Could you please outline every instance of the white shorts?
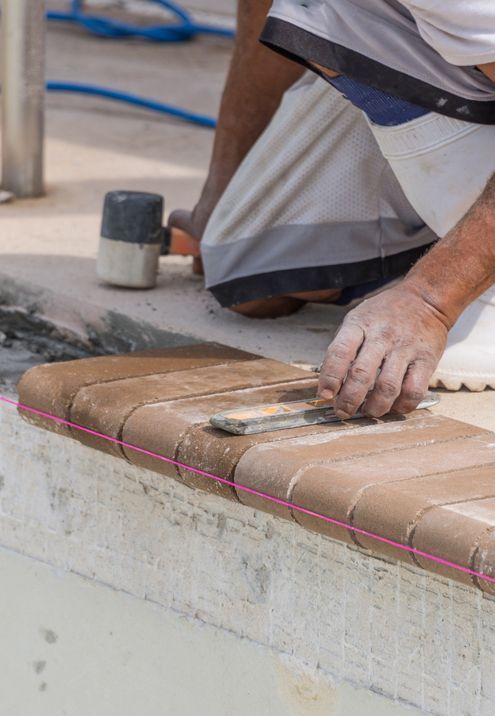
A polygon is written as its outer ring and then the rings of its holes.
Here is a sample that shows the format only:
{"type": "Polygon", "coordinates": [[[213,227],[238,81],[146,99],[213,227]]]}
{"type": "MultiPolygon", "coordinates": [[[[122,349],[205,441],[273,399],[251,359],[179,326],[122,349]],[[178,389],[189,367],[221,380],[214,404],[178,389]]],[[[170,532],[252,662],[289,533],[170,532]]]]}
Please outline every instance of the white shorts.
{"type": "Polygon", "coordinates": [[[384,157],[392,168],[407,198],[426,224],[440,237],[445,236],[464,216],[480,196],[495,171],[495,126],[473,124],[433,113],[429,113],[423,117],[396,127],[382,127],[368,123],[384,157]]]}
{"type": "Polygon", "coordinates": [[[478,198],[495,168],[495,127],[470,124],[432,113],[397,127],[380,127],[372,124],[338,92],[318,76],[308,73],[286,94],[272,122],[241,165],[211,217],[202,244],[206,285],[225,307],[260,298],[298,292],[336,288],[368,291],[407,272],[439,236],[444,236],[478,198]]]}

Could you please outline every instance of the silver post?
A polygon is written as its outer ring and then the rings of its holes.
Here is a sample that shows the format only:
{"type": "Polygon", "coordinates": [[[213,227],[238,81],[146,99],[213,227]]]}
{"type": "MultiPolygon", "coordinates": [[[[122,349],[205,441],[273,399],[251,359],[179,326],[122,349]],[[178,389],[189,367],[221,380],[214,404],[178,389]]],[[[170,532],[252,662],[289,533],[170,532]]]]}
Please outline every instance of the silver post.
{"type": "Polygon", "coordinates": [[[2,7],[1,59],[2,75],[2,189],[20,197],[38,196],[43,193],[43,174],[45,47],[45,0],[3,0],[2,7]]]}

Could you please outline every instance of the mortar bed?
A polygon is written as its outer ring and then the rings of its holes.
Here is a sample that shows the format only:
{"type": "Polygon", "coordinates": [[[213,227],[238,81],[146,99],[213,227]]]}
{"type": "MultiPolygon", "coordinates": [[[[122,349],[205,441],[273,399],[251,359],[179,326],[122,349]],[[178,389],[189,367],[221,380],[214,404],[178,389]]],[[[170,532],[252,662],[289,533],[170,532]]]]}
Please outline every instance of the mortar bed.
{"type": "Polygon", "coordinates": [[[0,386],[13,390],[23,373],[30,368],[43,363],[51,363],[108,354],[108,352],[93,344],[89,340],[85,341],[68,331],[63,330],[32,312],[22,308],[4,305],[0,307],[0,386]]]}

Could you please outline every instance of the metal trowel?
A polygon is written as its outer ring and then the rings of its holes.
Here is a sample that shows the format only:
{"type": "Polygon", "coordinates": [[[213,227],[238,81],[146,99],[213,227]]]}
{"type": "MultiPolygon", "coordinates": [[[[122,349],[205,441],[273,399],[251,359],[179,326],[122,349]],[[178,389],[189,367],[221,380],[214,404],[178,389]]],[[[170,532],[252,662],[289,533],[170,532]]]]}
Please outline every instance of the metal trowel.
{"type": "MultiPolygon", "coordinates": [[[[210,419],[211,425],[229,433],[237,435],[247,435],[333,422],[343,422],[336,416],[333,401],[327,401],[316,398],[311,400],[261,405],[247,408],[239,408],[217,414],[210,419]]],[[[418,405],[416,409],[427,409],[436,405],[441,401],[435,393],[428,393],[424,400],[418,405]]],[[[362,413],[356,413],[350,420],[367,417],[362,413]]]]}

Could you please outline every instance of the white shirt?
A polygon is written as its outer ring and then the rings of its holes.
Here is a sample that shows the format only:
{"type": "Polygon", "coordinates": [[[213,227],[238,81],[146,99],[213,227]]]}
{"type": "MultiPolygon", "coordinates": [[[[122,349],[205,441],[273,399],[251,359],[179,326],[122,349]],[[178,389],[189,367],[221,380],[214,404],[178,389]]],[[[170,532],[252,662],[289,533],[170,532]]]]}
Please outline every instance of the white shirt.
{"type": "Polygon", "coordinates": [[[449,63],[460,66],[487,64],[495,61],[495,0],[399,0],[409,10],[415,19],[421,36],[433,48],[449,63]]]}
{"type": "Polygon", "coordinates": [[[310,61],[332,69],[350,78],[425,108],[458,119],[475,123],[495,125],[495,84],[475,67],[495,61],[495,0],[273,0],[273,4],[261,39],[272,47],[302,61],[310,61]]]}

